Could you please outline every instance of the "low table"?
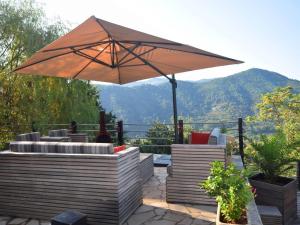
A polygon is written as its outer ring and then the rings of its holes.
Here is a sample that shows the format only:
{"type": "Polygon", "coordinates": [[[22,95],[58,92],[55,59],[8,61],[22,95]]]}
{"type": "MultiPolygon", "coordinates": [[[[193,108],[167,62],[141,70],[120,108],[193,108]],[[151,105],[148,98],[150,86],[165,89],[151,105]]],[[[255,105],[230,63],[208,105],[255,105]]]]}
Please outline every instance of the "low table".
{"type": "Polygon", "coordinates": [[[142,181],[142,184],[146,183],[154,174],[153,156],[153,154],[149,153],[140,153],[140,169],[142,181]]]}

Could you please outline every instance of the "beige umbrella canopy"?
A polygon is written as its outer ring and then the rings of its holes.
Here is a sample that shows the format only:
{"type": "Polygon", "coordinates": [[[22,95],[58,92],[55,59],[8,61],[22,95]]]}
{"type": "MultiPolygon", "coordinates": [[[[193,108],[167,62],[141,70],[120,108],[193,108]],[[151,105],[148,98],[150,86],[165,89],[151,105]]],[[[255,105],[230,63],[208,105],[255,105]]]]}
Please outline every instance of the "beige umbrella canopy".
{"type": "Polygon", "coordinates": [[[93,16],[68,33],[40,50],[14,71],[23,74],[32,74],[76,79],[91,80],[121,84],[159,76],[164,76],[172,83],[173,91],[175,135],[176,142],[178,137],[177,127],[176,82],[174,75],[170,78],[166,75],[206,68],[241,63],[241,61],[228,58],[186,45],[160,38],[102,20],[93,16]]]}

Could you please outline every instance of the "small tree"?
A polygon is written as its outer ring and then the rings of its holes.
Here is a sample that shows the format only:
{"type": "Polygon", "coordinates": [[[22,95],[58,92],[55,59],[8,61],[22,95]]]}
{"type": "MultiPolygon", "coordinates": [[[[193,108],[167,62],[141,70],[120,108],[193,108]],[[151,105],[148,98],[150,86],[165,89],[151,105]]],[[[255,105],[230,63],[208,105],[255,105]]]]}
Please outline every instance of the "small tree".
{"type": "Polygon", "coordinates": [[[272,122],[275,126],[276,130],[280,130],[285,133],[289,142],[293,142],[298,139],[300,139],[300,94],[293,93],[292,87],[285,87],[281,88],[276,88],[273,92],[263,95],[260,102],[256,106],[258,111],[256,115],[248,118],[248,122],[272,122]]]}
{"type": "Polygon", "coordinates": [[[154,147],[155,151],[151,151],[153,152],[158,153],[165,153],[169,154],[170,152],[170,147],[165,145],[171,145],[173,141],[174,137],[173,138],[174,134],[167,125],[161,123],[157,121],[153,123],[153,124],[149,129],[146,134],[146,136],[148,139],[147,144],[152,145],[163,145],[154,147]]]}

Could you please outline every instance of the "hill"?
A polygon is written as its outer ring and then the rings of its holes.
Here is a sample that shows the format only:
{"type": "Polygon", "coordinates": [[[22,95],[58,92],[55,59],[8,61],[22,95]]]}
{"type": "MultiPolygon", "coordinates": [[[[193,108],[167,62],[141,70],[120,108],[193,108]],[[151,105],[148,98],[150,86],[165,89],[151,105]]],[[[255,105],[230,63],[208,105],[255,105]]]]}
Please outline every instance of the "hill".
{"type": "MultiPolygon", "coordinates": [[[[261,95],[271,91],[275,88],[290,85],[300,92],[300,81],[290,79],[280,74],[260,69],[253,68],[224,78],[205,80],[205,82],[197,81],[193,82],[187,81],[178,81],[177,95],[178,115],[192,118],[196,121],[230,120],[242,116],[252,115],[255,109],[255,105],[258,101],[261,95]]],[[[171,85],[167,82],[153,83],[156,85],[143,83],[139,85],[125,86],[108,85],[104,86],[99,85],[101,102],[103,106],[107,111],[111,111],[126,122],[131,123],[147,123],[156,120],[169,122],[172,117],[172,104],[171,85]]]]}

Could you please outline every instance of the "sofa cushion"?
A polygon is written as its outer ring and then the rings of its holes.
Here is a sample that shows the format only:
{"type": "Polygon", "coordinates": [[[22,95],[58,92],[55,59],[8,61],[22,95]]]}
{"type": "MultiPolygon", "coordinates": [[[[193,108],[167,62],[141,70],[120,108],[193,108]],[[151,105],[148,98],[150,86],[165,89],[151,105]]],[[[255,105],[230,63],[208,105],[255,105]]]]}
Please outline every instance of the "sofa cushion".
{"type": "Polygon", "coordinates": [[[26,133],[17,135],[16,137],[16,141],[40,141],[40,133],[38,132],[33,132],[29,133],[26,133]]]}
{"type": "Polygon", "coordinates": [[[210,133],[206,132],[196,132],[192,131],[191,136],[191,144],[208,144],[209,136],[210,138],[210,133]]]}
{"type": "Polygon", "coordinates": [[[126,145],[121,145],[123,146],[118,146],[114,147],[114,153],[116,153],[122,151],[126,149],[126,145]]]}
{"type": "Polygon", "coordinates": [[[48,134],[50,138],[51,137],[66,137],[68,134],[68,130],[66,129],[59,129],[57,130],[49,130],[48,134]]]}
{"type": "Polygon", "coordinates": [[[28,141],[17,141],[13,142],[10,142],[9,149],[14,152],[32,152],[32,146],[34,142],[28,141]]]}

